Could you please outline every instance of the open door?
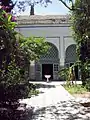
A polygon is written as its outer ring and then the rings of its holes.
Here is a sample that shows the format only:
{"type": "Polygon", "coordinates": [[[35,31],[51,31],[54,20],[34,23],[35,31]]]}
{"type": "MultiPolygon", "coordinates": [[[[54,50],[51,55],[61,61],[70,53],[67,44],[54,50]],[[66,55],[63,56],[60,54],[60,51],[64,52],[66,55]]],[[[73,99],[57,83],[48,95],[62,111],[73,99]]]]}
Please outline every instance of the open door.
{"type": "Polygon", "coordinates": [[[46,75],[51,75],[50,79],[53,79],[53,64],[42,64],[42,79],[46,80],[44,79],[46,79],[45,76],[46,75]]]}

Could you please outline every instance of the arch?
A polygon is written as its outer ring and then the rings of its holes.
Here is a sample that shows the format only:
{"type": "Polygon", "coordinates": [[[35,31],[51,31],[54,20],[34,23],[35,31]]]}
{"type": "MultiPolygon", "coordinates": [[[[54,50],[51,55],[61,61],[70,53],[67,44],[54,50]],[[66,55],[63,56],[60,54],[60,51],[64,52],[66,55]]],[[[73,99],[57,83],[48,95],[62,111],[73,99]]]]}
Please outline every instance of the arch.
{"type": "Polygon", "coordinates": [[[48,53],[46,53],[40,57],[39,61],[37,61],[35,62],[35,66],[36,70],[35,68],[36,77],[36,81],[37,79],[42,80],[47,79],[45,77],[45,73],[47,76],[47,74],[51,75],[50,79],[54,80],[52,79],[58,79],[58,75],[59,61],[59,52],[56,46],[53,44],[49,42],[47,42],[50,46],[49,50],[46,52],[48,53]],[[37,69],[38,68],[40,69],[37,69]]]}
{"type": "Polygon", "coordinates": [[[53,43],[47,42],[50,47],[47,53],[41,56],[40,59],[40,60],[47,59],[47,60],[52,59],[52,60],[55,59],[53,60],[58,59],[59,59],[59,52],[57,48],[53,43]]]}
{"type": "Polygon", "coordinates": [[[77,57],[76,56],[76,46],[77,45],[73,44],[69,46],[68,46],[65,53],[65,64],[70,63],[74,63],[75,62],[77,57]]]}

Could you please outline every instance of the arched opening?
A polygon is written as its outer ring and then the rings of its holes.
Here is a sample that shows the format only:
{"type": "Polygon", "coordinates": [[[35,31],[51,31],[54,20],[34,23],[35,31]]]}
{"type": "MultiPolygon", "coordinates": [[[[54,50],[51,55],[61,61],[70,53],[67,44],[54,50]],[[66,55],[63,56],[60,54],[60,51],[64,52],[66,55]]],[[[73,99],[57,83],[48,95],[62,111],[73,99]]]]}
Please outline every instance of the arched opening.
{"type": "MultiPolygon", "coordinates": [[[[72,66],[76,61],[77,59],[76,50],[76,46],[77,45],[73,44],[69,46],[68,46],[65,53],[65,66],[68,67],[72,66]]],[[[78,66],[75,66],[74,71],[75,69],[75,74],[77,80],[78,78],[78,66]]]]}
{"type": "Polygon", "coordinates": [[[52,79],[50,80],[56,79],[58,71],[59,63],[59,53],[57,48],[54,44],[50,43],[48,43],[50,47],[48,51],[48,52],[41,56],[39,62],[35,65],[38,65],[38,63],[41,67],[40,73],[41,77],[42,80],[46,80],[45,75],[51,75],[50,79],[52,79]]]}
{"type": "Polygon", "coordinates": [[[69,46],[68,46],[65,53],[65,65],[67,66],[69,64],[75,63],[77,58],[76,55],[76,46],[77,45],[73,44],[69,46]]]}
{"type": "Polygon", "coordinates": [[[58,51],[57,47],[53,44],[48,42],[48,43],[50,47],[47,53],[41,56],[40,59],[41,60],[46,59],[51,60],[49,59],[54,59],[60,57],[58,55],[58,51]]]}

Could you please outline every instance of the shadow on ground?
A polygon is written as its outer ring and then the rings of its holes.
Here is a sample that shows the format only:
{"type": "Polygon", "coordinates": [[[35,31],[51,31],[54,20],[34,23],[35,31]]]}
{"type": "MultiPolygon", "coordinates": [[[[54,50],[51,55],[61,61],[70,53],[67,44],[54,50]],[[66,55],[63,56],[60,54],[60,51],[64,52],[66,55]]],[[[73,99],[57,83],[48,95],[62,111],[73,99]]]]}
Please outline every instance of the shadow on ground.
{"type": "Polygon", "coordinates": [[[62,102],[55,104],[57,105],[52,106],[44,107],[40,109],[38,109],[35,111],[34,112],[32,116],[32,119],[28,116],[29,119],[27,119],[30,120],[30,119],[33,120],[78,120],[76,119],[81,120],[90,120],[90,108],[86,108],[82,106],[78,103],[75,103],[77,102],[70,100],[72,101],[60,101],[62,102]]]}
{"type": "MultiPolygon", "coordinates": [[[[12,116],[7,117],[10,119],[8,120],[90,120],[90,107],[86,108],[82,106],[78,103],[72,100],[67,100],[69,101],[62,101],[54,105],[41,108],[40,108],[36,110],[35,111],[33,107],[31,108],[26,109],[25,111],[21,110],[12,112],[12,115],[10,111],[10,114],[12,116]]],[[[5,118],[6,114],[6,112],[7,111],[3,110],[5,112],[5,116],[2,116],[2,114],[0,114],[0,120],[7,120],[6,116],[5,118]]]]}
{"type": "Polygon", "coordinates": [[[51,88],[55,88],[55,85],[50,85],[46,84],[48,85],[44,84],[36,84],[36,88],[49,88],[47,89],[51,88]]]}
{"type": "Polygon", "coordinates": [[[52,88],[55,88],[57,86],[53,85],[46,84],[42,83],[44,84],[35,84],[36,88],[36,90],[39,90],[39,94],[45,93],[46,91],[52,88]]]}

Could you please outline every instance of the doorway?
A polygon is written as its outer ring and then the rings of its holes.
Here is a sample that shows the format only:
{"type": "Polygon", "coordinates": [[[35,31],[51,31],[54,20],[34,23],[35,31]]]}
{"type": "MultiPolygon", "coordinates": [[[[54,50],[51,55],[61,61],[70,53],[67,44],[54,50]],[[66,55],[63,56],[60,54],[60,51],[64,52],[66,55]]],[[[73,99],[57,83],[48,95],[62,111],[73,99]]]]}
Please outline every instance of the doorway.
{"type": "Polygon", "coordinates": [[[45,75],[51,75],[50,79],[53,79],[53,64],[42,64],[42,79],[45,80],[45,78],[46,80],[45,75]]]}

